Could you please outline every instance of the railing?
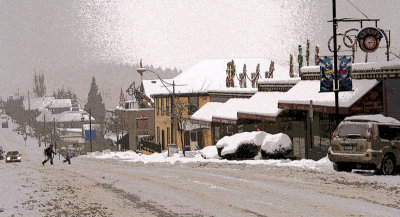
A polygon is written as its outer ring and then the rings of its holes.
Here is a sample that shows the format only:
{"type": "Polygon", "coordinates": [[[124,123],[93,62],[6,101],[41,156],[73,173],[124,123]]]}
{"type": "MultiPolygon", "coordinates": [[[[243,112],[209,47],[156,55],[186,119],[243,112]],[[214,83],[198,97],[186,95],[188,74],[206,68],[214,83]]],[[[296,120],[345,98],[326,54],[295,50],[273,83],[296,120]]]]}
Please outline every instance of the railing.
{"type": "Polygon", "coordinates": [[[144,150],[155,153],[153,152],[161,153],[162,149],[161,144],[155,142],[154,136],[147,136],[149,137],[144,137],[140,139],[139,143],[142,150],[144,150]]]}

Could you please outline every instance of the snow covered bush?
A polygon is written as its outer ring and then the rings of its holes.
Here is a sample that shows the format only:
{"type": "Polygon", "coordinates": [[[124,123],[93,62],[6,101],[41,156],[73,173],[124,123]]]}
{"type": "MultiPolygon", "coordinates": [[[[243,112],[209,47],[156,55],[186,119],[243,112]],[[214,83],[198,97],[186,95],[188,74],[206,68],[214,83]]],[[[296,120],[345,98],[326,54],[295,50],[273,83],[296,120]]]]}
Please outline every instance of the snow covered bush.
{"type": "Polygon", "coordinates": [[[216,145],[218,152],[219,156],[225,159],[233,160],[236,159],[252,159],[257,156],[259,152],[264,139],[267,133],[263,132],[259,132],[255,131],[256,132],[246,132],[240,133],[230,136],[226,136],[219,140],[216,145]]]}
{"type": "Polygon", "coordinates": [[[278,159],[287,158],[287,156],[291,153],[293,149],[291,140],[289,136],[283,133],[273,134],[269,134],[265,137],[262,147],[261,145],[261,150],[262,158],[267,159],[278,159]]]}
{"type": "Polygon", "coordinates": [[[261,156],[265,159],[277,159],[286,158],[292,151],[292,143],[289,136],[283,133],[279,133],[274,135],[261,131],[255,131],[253,132],[248,132],[238,133],[234,135],[230,136],[226,136],[221,139],[217,142],[216,147],[218,151],[218,155],[222,158],[230,160],[250,159],[254,159],[261,151],[261,156]]]}

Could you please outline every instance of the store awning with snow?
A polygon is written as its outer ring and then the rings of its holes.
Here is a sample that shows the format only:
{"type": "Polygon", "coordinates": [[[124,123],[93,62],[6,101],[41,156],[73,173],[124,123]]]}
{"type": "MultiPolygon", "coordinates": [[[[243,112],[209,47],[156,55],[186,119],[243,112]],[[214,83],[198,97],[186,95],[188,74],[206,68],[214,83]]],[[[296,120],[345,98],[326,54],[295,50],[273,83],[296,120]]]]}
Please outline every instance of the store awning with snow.
{"type": "MultiPolygon", "coordinates": [[[[382,83],[375,79],[353,79],[353,91],[339,92],[339,113],[342,114],[367,113],[378,112],[378,113],[383,111],[383,92],[382,83]]],[[[285,97],[278,102],[278,108],[292,110],[303,110],[308,111],[312,107],[313,111],[325,113],[335,113],[335,99],[334,92],[320,92],[320,82],[315,80],[306,80],[301,81],[286,93],[285,97]]]]}

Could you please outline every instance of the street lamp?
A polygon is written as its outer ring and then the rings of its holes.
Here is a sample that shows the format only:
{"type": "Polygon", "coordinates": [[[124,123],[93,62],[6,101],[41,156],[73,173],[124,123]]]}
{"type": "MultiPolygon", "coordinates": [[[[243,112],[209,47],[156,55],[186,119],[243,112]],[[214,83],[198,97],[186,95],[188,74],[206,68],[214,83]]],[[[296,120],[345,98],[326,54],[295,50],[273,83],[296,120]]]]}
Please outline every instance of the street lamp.
{"type": "Polygon", "coordinates": [[[177,144],[177,123],[176,119],[175,100],[175,84],[174,79],[172,83],[167,82],[160,77],[157,73],[153,71],[142,67],[142,65],[140,62],[140,66],[137,70],[137,71],[141,76],[142,79],[143,72],[150,72],[156,75],[163,85],[172,96],[171,109],[172,114],[172,118],[171,133],[173,130],[174,134],[172,143],[177,144]],[[167,88],[166,84],[171,85],[173,86],[172,92],[167,88]]]}
{"type": "MultiPolygon", "coordinates": [[[[89,108],[89,125],[90,129],[89,133],[90,141],[90,151],[93,152],[92,141],[92,134],[91,119],[91,108],[89,108]]],[[[85,113],[81,113],[82,128],[83,128],[84,120],[85,122],[84,114],[85,113]]],[[[85,129],[83,129],[85,133],[84,135],[86,135],[85,129]]]]}

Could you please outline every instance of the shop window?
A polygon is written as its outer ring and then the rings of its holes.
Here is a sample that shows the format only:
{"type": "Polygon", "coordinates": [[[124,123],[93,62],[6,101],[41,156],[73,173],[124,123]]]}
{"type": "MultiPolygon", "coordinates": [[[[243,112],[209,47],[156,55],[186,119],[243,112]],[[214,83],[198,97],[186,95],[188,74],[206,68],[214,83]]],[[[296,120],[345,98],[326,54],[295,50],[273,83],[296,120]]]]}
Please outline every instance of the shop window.
{"type": "Polygon", "coordinates": [[[197,133],[195,132],[191,132],[191,136],[190,137],[192,142],[193,142],[197,141],[197,133]]]}
{"type": "Polygon", "coordinates": [[[171,128],[167,127],[167,144],[170,144],[171,143],[170,138],[170,129],[171,128]]]}
{"type": "Polygon", "coordinates": [[[164,115],[164,98],[160,98],[161,102],[161,115],[164,115]]]}
{"type": "Polygon", "coordinates": [[[156,103],[157,117],[159,114],[159,98],[156,98],[156,103]]]}
{"type": "Polygon", "coordinates": [[[196,95],[195,97],[188,97],[188,102],[189,106],[188,113],[190,115],[194,114],[198,109],[199,107],[199,99],[196,95]]]}
{"type": "Polygon", "coordinates": [[[170,109],[169,101],[169,97],[166,97],[166,115],[169,115],[170,109]]]}

